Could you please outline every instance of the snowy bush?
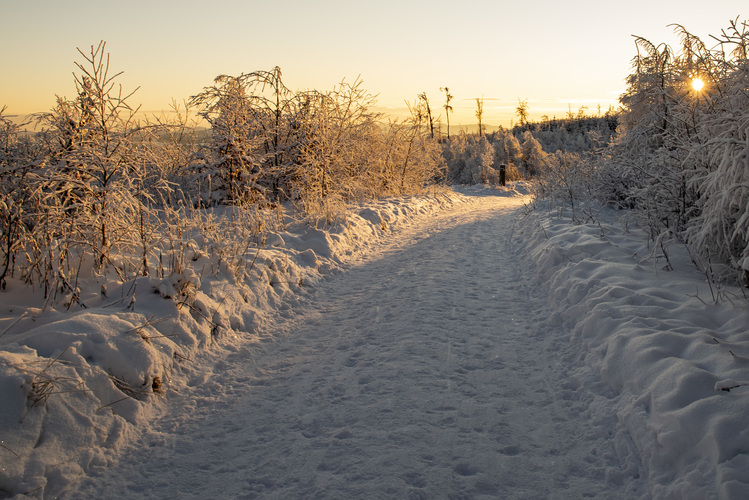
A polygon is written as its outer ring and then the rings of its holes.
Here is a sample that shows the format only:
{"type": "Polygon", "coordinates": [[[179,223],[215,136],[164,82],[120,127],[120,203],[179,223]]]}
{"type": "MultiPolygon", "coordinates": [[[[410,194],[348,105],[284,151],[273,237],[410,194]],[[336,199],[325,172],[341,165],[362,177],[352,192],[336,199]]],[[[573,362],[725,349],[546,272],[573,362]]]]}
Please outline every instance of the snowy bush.
{"type": "Polygon", "coordinates": [[[626,111],[623,116],[624,131],[618,141],[613,168],[620,168],[630,182],[626,187],[629,204],[637,208],[643,222],[654,239],[664,233],[674,234],[691,245],[703,259],[743,272],[741,265],[749,254],[746,224],[748,210],[746,184],[749,180],[746,165],[749,100],[746,95],[747,75],[747,47],[749,36],[746,23],[733,22],[717,39],[719,45],[711,49],[681,26],[674,27],[683,42],[679,53],[665,45],[658,46],[638,37],[637,44],[642,51],[635,59],[635,72],[628,78],[628,90],[622,99],[626,111]],[[701,89],[692,88],[692,80],[698,78],[706,85],[701,89]]]}
{"type": "Polygon", "coordinates": [[[211,125],[211,138],[209,143],[195,158],[192,168],[199,173],[198,182],[204,187],[200,190],[207,196],[206,203],[247,204],[269,202],[278,197],[278,179],[283,177],[290,146],[295,144],[289,110],[294,107],[294,97],[281,81],[281,71],[277,67],[270,71],[260,71],[238,76],[219,75],[213,85],[191,99],[193,104],[201,107],[200,115],[211,125]]]}
{"type": "Polygon", "coordinates": [[[284,85],[280,68],[233,76],[222,75],[182,108],[173,102],[173,115],[140,122],[134,119],[138,110],[128,104],[133,93],[123,93],[102,42],[87,52],[78,50],[83,59],[74,75],[76,95],[72,100],[59,96],[53,109],[36,117],[40,130],[33,136],[20,136],[18,127],[0,113],[0,164],[2,180],[0,207],[0,283],[10,274],[41,288],[54,300],[63,296],[68,305],[84,305],[79,296],[79,280],[88,276],[125,281],[138,276],[180,269],[181,230],[174,218],[193,220],[197,209],[219,205],[241,208],[253,238],[275,225],[275,208],[288,201],[313,218],[335,219],[345,210],[346,203],[385,196],[418,193],[445,179],[440,147],[421,118],[385,124],[373,110],[375,98],[364,90],[360,80],[342,83],[330,91],[293,92],[284,85]],[[190,114],[194,108],[211,127],[204,141],[197,136],[190,114]]]}
{"type": "Polygon", "coordinates": [[[512,128],[513,134],[522,137],[526,131],[530,131],[533,136],[541,145],[544,151],[551,153],[558,151],[581,153],[589,152],[609,143],[614,136],[618,123],[618,114],[612,107],[602,115],[599,109],[598,116],[586,116],[584,107],[575,114],[570,111],[565,119],[545,119],[538,123],[534,122],[512,128]]]}
{"type": "Polygon", "coordinates": [[[28,217],[24,210],[24,200],[28,198],[33,189],[27,178],[30,170],[27,160],[33,159],[28,142],[21,139],[20,134],[20,126],[2,115],[7,108],[3,107],[0,111],[0,288],[5,290],[5,277],[12,273],[16,254],[24,245],[28,238],[28,217]]]}
{"type": "Polygon", "coordinates": [[[207,203],[250,204],[292,201],[306,214],[323,215],[339,211],[348,202],[387,195],[417,192],[438,180],[442,163],[435,141],[429,139],[427,126],[419,119],[384,124],[372,109],[376,103],[375,98],[364,90],[359,79],[350,84],[344,80],[331,91],[290,91],[282,82],[280,68],[232,77],[223,75],[217,78],[215,84],[193,98],[192,103],[201,107],[200,115],[211,124],[211,138],[207,146],[194,156],[192,171],[197,172],[197,180],[203,193],[210,193],[207,203]]]}
{"type": "Polygon", "coordinates": [[[521,164],[524,171],[527,175],[532,176],[537,175],[542,167],[546,154],[540,144],[530,132],[526,131],[523,135],[523,140],[521,144],[521,164]]]}
{"type": "MultiPolygon", "coordinates": [[[[695,155],[699,159],[689,180],[689,188],[699,192],[696,215],[688,222],[685,234],[686,239],[696,247],[701,254],[743,274],[747,266],[749,255],[749,96],[746,90],[749,85],[749,64],[744,51],[744,56],[723,80],[725,98],[716,101],[714,109],[700,121],[697,131],[700,145],[695,155]]],[[[749,39],[745,31],[742,38],[746,44],[749,39]]]]}
{"type": "MultiPolygon", "coordinates": [[[[520,143],[512,133],[504,128],[501,128],[489,136],[489,140],[493,145],[495,149],[495,162],[499,164],[505,164],[509,171],[516,172],[521,163],[521,147],[520,143]]],[[[516,180],[510,179],[508,174],[508,180],[516,180]]]]}
{"type": "MultiPolygon", "coordinates": [[[[140,146],[145,130],[134,121],[135,110],[126,103],[129,97],[114,83],[119,74],[110,75],[109,61],[103,42],[86,53],[79,51],[85,62],[76,64],[81,73],[74,74],[77,97],[73,101],[58,96],[56,107],[52,111],[36,117],[43,130],[37,135],[33,155],[15,156],[16,167],[4,163],[5,172],[18,182],[21,189],[3,193],[4,212],[16,214],[17,226],[7,225],[7,234],[24,235],[14,249],[6,245],[7,254],[24,281],[42,285],[46,292],[54,295],[61,291],[68,296],[69,304],[79,302],[77,282],[81,272],[89,269],[103,275],[110,269],[120,280],[144,270],[140,264],[146,258],[136,248],[148,248],[146,225],[155,218],[153,203],[160,192],[170,189],[167,183],[153,174],[140,146]]],[[[3,187],[13,187],[12,181],[3,187]]]]}
{"type": "Polygon", "coordinates": [[[351,83],[342,82],[330,92],[311,91],[301,94],[304,112],[300,126],[303,132],[300,138],[298,158],[289,182],[292,197],[306,214],[331,214],[337,210],[341,210],[346,202],[379,196],[381,168],[377,163],[376,150],[382,145],[376,115],[370,111],[375,99],[363,90],[360,80],[351,83]]]}
{"type": "MultiPolygon", "coordinates": [[[[617,135],[610,147],[597,149],[598,155],[591,163],[594,167],[570,170],[563,165],[570,163],[562,155],[548,162],[545,172],[548,176],[539,192],[556,196],[565,191],[565,203],[594,199],[622,208],[634,209],[633,215],[654,242],[662,242],[676,238],[692,247],[695,263],[713,279],[742,277],[749,252],[749,149],[749,100],[746,91],[749,74],[747,59],[749,28],[737,19],[716,38],[717,45],[712,48],[677,24],[675,30],[682,40],[679,51],[665,44],[656,45],[640,37],[636,38],[637,55],[633,60],[633,73],[627,78],[627,90],[621,97],[622,108],[617,135]],[[702,88],[692,86],[694,79],[705,84],[702,88]],[[568,182],[583,182],[589,185],[574,187],[568,182]],[[566,172],[563,183],[559,178],[560,172],[566,172]],[[561,182],[553,190],[549,186],[561,182]]],[[[591,136],[601,146],[603,136],[591,136]]]]}
{"type": "Polygon", "coordinates": [[[446,140],[442,145],[442,155],[447,166],[447,179],[449,183],[466,184],[481,184],[498,185],[500,181],[500,166],[505,165],[505,182],[512,182],[524,179],[530,173],[524,169],[527,164],[537,168],[545,155],[536,140],[529,139],[526,152],[527,156],[523,156],[524,152],[521,144],[510,131],[500,127],[500,129],[491,134],[480,135],[470,135],[462,131],[458,135],[446,140]]]}
{"type": "Polygon", "coordinates": [[[554,154],[545,155],[541,166],[538,171],[538,175],[533,190],[535,198],[547,200],[552,206],[559,205],[564,205],[569,207],[572,219],[577,222],[589,220],[596,201],[595,187],[597,182],[595,164],[590,155],[558,151],[554,154]]]}
{"type": "Polygon", "coordinates": [[[485,136],[472,136],[461,131],[460,135],[455,136],[444,144],[444,154],[448,168],[448,182],[462,184],[474,184],[489,183],[498,184],[498,174],[495,168],[495,150],[485,136]]]}

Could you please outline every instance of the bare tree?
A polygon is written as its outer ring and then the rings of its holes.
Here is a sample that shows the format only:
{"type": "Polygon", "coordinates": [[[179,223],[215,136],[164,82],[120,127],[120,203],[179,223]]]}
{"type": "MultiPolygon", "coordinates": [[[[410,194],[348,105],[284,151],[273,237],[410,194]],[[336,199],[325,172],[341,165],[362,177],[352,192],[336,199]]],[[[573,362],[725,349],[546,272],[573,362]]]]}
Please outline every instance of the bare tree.
{"type": "Polygon", "coordinates": [[[476,98],[477,109],[474,115],[478,118],[479,133],[479,137],[483,136],[483,125],[482,121],[483,113],[484,101],[483,96],[480,99],[476,98]]]}
{"type": "Polygon", "coordinates": [[[521,127],[524,126],[528,123],[528,100],[522,100],[518,99],[519,104],[516,109],[516,113],[519,119],[519,124],[521,127]]]}
{"type": "Polygon", "coordinates": [[[448,141],[450,138],[450,122],[449,118],[450,114],[453,110],[453,108],[450,103],[454,96],[450,94],[448,87],[442,87],[439,89],[445,93],[445,103],[443,106],[446,112],[447,128],[447,133],[448,141]]]}
{"type": "Polygon", "coordinates": [[[434,139],[434,122],[429,101],[426,92],[423,92],[418,95],[418,97],[424,105],[426,116],[430,130],[430,137],[434,139]]]}

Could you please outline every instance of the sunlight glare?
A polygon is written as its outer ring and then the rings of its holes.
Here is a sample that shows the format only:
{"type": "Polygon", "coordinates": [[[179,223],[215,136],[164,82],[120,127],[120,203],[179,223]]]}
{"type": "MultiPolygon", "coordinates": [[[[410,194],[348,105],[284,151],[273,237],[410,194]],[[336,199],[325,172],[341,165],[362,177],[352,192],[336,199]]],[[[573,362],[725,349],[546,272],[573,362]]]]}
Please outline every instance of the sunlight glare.
{"type": "Polygon", "coordinates": [[[701,78],[697,77],[693,78],[691,83],[692,87],[695,91],[701,91],[704,87],[704,82],[701,78]]]}

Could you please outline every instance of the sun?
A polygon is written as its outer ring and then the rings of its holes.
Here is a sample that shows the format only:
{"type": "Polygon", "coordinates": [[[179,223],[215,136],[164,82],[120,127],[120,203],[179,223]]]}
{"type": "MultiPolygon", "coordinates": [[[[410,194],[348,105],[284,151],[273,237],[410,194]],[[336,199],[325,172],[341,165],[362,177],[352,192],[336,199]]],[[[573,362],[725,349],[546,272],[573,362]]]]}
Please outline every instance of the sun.
{"type": "Polygon", "coordinates": [[[704,87],[705,83],[704,82],[701,78],[697,77],[696,77],[692,79],[691,84],[692,88],[696,91],[701,91],[704,87]]]}

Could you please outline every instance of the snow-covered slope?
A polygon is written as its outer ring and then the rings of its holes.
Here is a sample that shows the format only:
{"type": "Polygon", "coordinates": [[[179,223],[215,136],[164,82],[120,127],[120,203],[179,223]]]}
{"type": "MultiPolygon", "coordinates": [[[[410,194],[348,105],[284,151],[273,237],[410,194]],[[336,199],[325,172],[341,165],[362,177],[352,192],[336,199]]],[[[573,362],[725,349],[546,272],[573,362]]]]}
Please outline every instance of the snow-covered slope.
{"type": "Polygon", "coordinates": [[[579,377],[612,401],[618,419],[626,426],[640,453],[653,498],[707,499],[712,498],[749,498],[749,317],[745,295],[742,289],[712,285],[695,269],[685,248],[674,245],[665,249],[648,247],[641,231],[625,231],[624,224],[614,221],[619,214],[609,214],[610,223],[579,225],[555,214],[535,210],[522,221],[522,232],[538,279],[546,284],[559,321],[570,327],[572,344],[579,352],[579,377]]]}

